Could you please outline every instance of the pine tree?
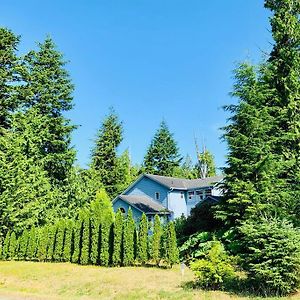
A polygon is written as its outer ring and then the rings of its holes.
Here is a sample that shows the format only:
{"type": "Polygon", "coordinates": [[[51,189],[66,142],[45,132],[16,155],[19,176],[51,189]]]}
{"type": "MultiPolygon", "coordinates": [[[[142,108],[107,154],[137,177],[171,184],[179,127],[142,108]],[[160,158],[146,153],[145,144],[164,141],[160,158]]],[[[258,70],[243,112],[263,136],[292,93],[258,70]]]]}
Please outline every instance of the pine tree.
{"type": "Polygon", "coordinates": [[[120,266],[120,265],[122,261],[122,243],[123,229],[123,225],[124,221],[123,214],[119,209],[116,214],[115,221],[113,227],[113,234],[114,232],[113,241],[113,247],[112,264],[115,266],[120,266]]]}
{"type": "Polygon", "coordinates": [[[47,37],[43,43],[40,43],[38,51],[31,51],[25,56],[24,61],[27,72],[24,79],[26,83],[26,104],[29,109],[33,108],[41,117],[41,122],[40,126],[44,129],[44,135],[40,136],[42,143],[39,143],[39,151],[35,154],[43,162],[43,166],[53,184],[62,184],[67,177],[75,159],[75,151],[70,147],[71,134],[75,126],[71,125],[69,120],[64,117],[63,113],[73,108],[72,100],[73,100],[72,94],[74,87],[65,68],[65,62],[61,53],[57,51],[54,43],[50,37],[47,37]]]}
{"type": "Polygon", "coordinates": [[[109,249],[110,243],[109,239],[110,235],[110,229],[112,224],[109,220],[105,220],[101,223],[100,228],[100,246],[101,244],[100,251],[100,265],[104,266],[108,266],[110,261],[110,247],[109,249]]]}
{"type": "MultiPolygon", "coordinates": [[[[3,129],[7,129],[10,128],[10,116],[13,111],[18,107],[19,101],[18,93],[19,85],[15,83],[17,83],[21,80],[20,73],[20,63],[19,59],[16,54],[16,53],[20,38],[14,34],[11,30],[4,28],[0,28],[0,135],[3,134],[3,129]]],[[[0,216],[1,214],[1,205],[0,207],[0,216]]],[[[1,187],[0,192],[1,194],[1,187]]]]}
{"type": "Polygon", "coordinates": [[[170,222],[166,228],[166,234],[167,238],[166,243],[166,260],[168,264],[170,264],[171,268],[173,265],[173,264],[177,263],[179,259],[179,254],[177,246],[177,241],[176,236],[175,227],[173,222],[170,222]]]}
{"type": "Polygon", "coordinates": [[[180,157],[178,148],[177,144],[169,130],[165,122],[164,121],[160,123],[160,127],[156,133],[147,151],[144,161],[145,171],[148,173],[166,176],[173,176],[175,168],[179,166],[182,158],[180,157]]]}
{"type": "Polygon", "coordinates": [[[134,221],[132,212],[130,208],[129,208],[126,220],[124,225],[123,240],[123,265],[125,266],[129,266],[133,264],[134,260],[134,237],[135,223],[134,221]]]}
{"type": "Polygon", "coordinates": [[[71,257],[73,234],[73,221],[71,220],[67,220],[65,226],[66,224],[65,233],[64,244],[62,256],[62,261],[68,262],[71,261],[71,257]]]}
{"type": "Polygon", "coordinates": [[[139,227],[138,235],[137,242],[138,240],[137,247],[137,257],[140,263],[145,264],[148,259],[148,248],[147,250],[148,242],[148,223],[146,215],[145,216],[144,212],[140,220],[139,227]]]}
{"type": "Polygon", "coordinates": [[[11,233],[9,232],[7,232],[7,233],[4,240],[2,253],[3,259],[8,259],[9,257],[9,253],[10,237],[11,233]]]}
{"type": "Polygon", "coordinates": [[[59,222],[58,220],[56,227],[57,225],[56,237],[55,242],[55,246],[53,255],[53,259],[56,261],[61,261],[62,259],[63,252],[64,246],[65,228],[65,222],[64,220],[60,220],[59,222]]]}
{"type": "Polygon", "coordinates": [[[12,232],[10,237],[9,250],[9,255],[10,259],[14,259],[16,254],[17,246],[17,240],[15,232],[12,232]]]}
{"type": "Polygon", "coordinates": [[[82,229],[81,244],[80,263],[80,264],[85,265],[89,263],[90,259],[90,218],[89,213],[85,210],[84,210],[80,213],[82,213],[82,224],[83,228],[82,229]]]}
{"type": "Polygon", "coordinates": [[[111,109],[110,113],[104,120],[100,129],[99,129],[95,143],[95,147],[92,151],[92,162],[91,167],[98,172],[100,179],[104,186],[108,194],[113,198],[118,193],[117,189],[117,185],[121,183],[123,179],[122,176],[124,174],[119,174],[118,166],[117,149],[123,139],[122,134],[123,129],[122,125],[113,109],[111,109]]]}
{"type": "Polygon", "coordinates": [[[162,233],[162,229],[160,219],[158,215],[155,215],[154,219],[153,232],[151,244],[150,258],[158,265],[161,257],[161,251],[162,233]]]}

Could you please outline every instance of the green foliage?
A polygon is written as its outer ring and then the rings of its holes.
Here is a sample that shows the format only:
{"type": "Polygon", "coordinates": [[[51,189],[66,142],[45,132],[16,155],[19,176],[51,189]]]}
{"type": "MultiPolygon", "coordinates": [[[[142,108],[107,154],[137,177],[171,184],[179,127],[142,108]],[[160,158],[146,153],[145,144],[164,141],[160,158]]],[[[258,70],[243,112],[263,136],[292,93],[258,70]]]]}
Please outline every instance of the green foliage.
{"type": "Polygon", "coordinates": [[[210,250],[206,251],[203,258],[195,261],[191,263],[191,269],[195,272],[196,278],[196,283],[199,287],[207,289],[220,289],[225,287],[233,281],[235,277],[235,273],[234,268],[230,261],[229,257],[225,251],[223,245],[218,241],[214,241],[211,245],[210,250]]]}
{"type": "Polygon", "coordinates": [[[211,152],[204,147],[203,151],[199,153],[197,153],[197,162],[196,169],[197,177],[200,178],[204,178],[211,177],[216,175],[216,168],[214,160],[214,157],[211,152]]]}
{"type": "Polygon", "coordinates": [[[37,253],[37,259],[40,261],[45,261],[47,257],[47,249],[49,238],[49,229],[47,225],[42,228],[40,228],[39,233],[39,241],[37,253]]]}
{"type": "Polygon", "coordinates": [[[81,218],[77,219],[74,226],[74,233],[73,242],[74,240],[73,247],[73,252],[71,257],[71,261],[74,263],[79,263],[82,240],[83,222],[81,218]]]}
{"type": "Polygon", "coordinates": [[[90,218],[88,212],[85,210],[81,211],[83,223],[82,233],[81,241],[82,239],[81,247],[80,264],[81,264],[85,265],[89,263],[90,242],[90,218]]]}
{"type": "Polygon", "coordinates": [[[123,265],[125,266],[129,266],[133,264],[134,262],[134,239],[135,223],[134,221],[132,212],[130,208],[129,208],[126,220],[124,225],[123,242],[123,265]]]}
{"type": "Polygon", "coordinates": [[[64,246],[65,227],[65,221],[63,220],[61,220],[57,222],[57,228],[55,240],[55,246],[53,255],[53,259],[56,261],[61,261],[62,259],[63,252],[64,246]]]}
{"type": "Polygon", "coordinates": [[[165,122],[164,121],[160,123],[160,127],[155,134],[153,139],[149,147],[145,156],[144,161],[145,171],[148,173],[166,176],[173,176],[176,167],[178,167],[182,158],[180,157],[179,152],[176,141],[173,138],[173,136],[170,132],[165,122]]]}
{"type": "Polygon", "coordinates": [[[62,255],[62,261],[68,262],[71,261],[72,244],[73,238],[73,221],[71,220],[67,220],[65,223],[65,233],[63,250],[62,255]]]}
{"type": "Polygon", "coordinates": [[[29,260],[34,260],[36,256],[37,248],[37,229],[34,227],[33,226],[30,230],[29,235],[28,248],[27,252],[27,256],[29,260]]]}
{"type": "Polygon", "coordinates": [[[9,257],[9,253],[10,237],[11,233],[9,232],[8,231],[5,237],[3,245],[2,254],[3,259],[8,259],[9,257]]]}
{"type": "Polygon", "coordinates": [[[121,183],[123,178],[118,169],[117,149],[123,139],[122,134],[123,129],[122,125],[113,109],[111,109],[110,113],[104,120],[101,127],[98,132],[96,140],[96,144],[92,152],[92,168],[97,171],[105,188],[105,189],[112,198],[117,195],[117,185],[121,183]]]}
{"type": "Polygon", "coordinates": [[[25,229],[19,239],[20,239],[19,245],[19,249],[18,258],[21,260],[25,260],[27,258],[27,254],[29,238],[29,234],[28,230],[25,229]]]}
{"type": "Polygon", "coordinates": [[[159,264],[160,259],[161,255],[161,249],[162,235],[163,231],[161,225],[160,219],[158,215],[155,215],[154,219],[153,232],[151,243],[151,247],[150,256],[151,260],[152,260],[157,264],[159,264]]]}
{"type": "Polygon", "coordinates": [[[9,250],[9,255],[10,259],[14,259],[15,257],[18,244],[15,232],[12,232],[10,237],[9,250]]]}
{"type": "Polygon", "coordinates": [[[100,228],[100,246],[101,244],[100,253],[100,265],[104,266],[108,266],[110,261],[110,244],[109,240],[110,234],[111,222],[108,220],[106,220],[102,222],[100,228]]]}
{"type": "Polygon", "coordinates": [[[241,239],[242,248],[241,255],[243,268],[247,271],[249,280],[258,293],[265,295],[271,294],[276,295],[286,295],[296,291],[300,284],[300,232],[299,228],[294,228],[292,224],[284,220],[266,218],[262,218],[258,220],[245,222],[240,228],[242,234],[241,239]]]}
{"type": "Polygon", "coordinates": [[[197,171],[193,164],[191,157],[188,155],[187,154],[181,165],[177,167],[174,168],[173,174],[172,176],[180,178],[192,179],[196,179],[198,176],[197,171]]]}
{"type": "Polygon", "coordinates": [[[138,233],[137,242],[137,255],[138,261],[144,264],[147,262],[148,258],[148,223],[146,215],[143,213],[141,218],[140,220],[138,233]]]}
{"type": "Polygon", "coordinates": [[[115,221],[113,225],[113,247],[112,264],[115,266],[120,266],[122,259],[122,242],[123,230],[123,226],[124,220],[122,212],[119,209],[116,214],[115,221]]]}
{"type": "Polygon", "coordinates": [[[179,261],[179,254],[177,246],[177,241],[176,237],[175,226],[173,222],[171,222],[166,226],[165,231],[166,229],[166,239],[165,244],[166,242],[165,258],[166,262],[171,266],[179,261]]]}
{"type": "Polygon", "coordinates": [[[49,228],[48,233],[48,237],[47,254],[47,259],[48,261],[52,261],[53,260],[53,256],[55,247],[56,233],[57,229],[56,225],[50,225],[49,228]]]}

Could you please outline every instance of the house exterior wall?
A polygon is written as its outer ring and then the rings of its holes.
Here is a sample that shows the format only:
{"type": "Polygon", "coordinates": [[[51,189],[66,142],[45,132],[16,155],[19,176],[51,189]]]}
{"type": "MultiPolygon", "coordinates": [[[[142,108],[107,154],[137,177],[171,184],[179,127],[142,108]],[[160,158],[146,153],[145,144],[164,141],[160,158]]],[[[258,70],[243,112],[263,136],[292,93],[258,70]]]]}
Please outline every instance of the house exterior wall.
{"type": "Polygon", "coordinates": [[[113,207],[113,208],[116,213],[119,208],[124,208],[126,216],[130,207],[132,211],[133,215],[133,217],[136,223],[139,222],[140,219],[142,215],[142,212],[134,207],[130,205],[126,202],[119,198],[114,202],[113,207]]]}
{"type": "Polygon", "coordinates": [[[186,201],[185,196],[186,198],[185,192],[177,190],[172,190],[174,191],[170,191],[168,197],[168,209],[171,211],[173,211],[172,219],[174,219],[180,217],[181,217],[182,213],[185,216],[187,216],[187,208],[186,201]]]}
{"type": "Polygon", "coordinates": [[[154,200],[160,202],[164,207],[168,207],[167,206],[168,188],[161,185],[150,179],[146,177],[144,177],[139,181],[126,192],[127,195],[146,195],[153,199],[154,200]],[[155,193],[158,192],[160,196],[160,199],[158,200],[155,199],[155,193]]]}

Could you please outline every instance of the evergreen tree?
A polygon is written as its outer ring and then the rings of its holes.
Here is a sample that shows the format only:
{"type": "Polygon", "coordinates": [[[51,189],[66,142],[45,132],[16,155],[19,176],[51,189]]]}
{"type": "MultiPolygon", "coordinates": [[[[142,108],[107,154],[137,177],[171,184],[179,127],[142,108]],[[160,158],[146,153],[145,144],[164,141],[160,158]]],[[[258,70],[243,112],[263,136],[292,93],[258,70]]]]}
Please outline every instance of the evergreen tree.
{"type": "Polygon", "coordinates": [[[9,255],[10,259],[14,259],[16,254],[17,246],[17,240],[15,232],[12,232],[10,237],[9,250],[9,255]]]}
{"type": "Polygon", "coordinates": [[[49,226],[48,234],[49,234],[47,250],[47,259],[48,261],[52,261],[53,260],[53,256],[55,247],[56,233],[57,229],[56,225],[53,225],[49,226]]]}
{"type": "Polygon", "coordinates": [[[49,234],[48,229],[49,231],[48,225],[46,225],[40,229],[39,232],[39,243],[37,253],[37,259],[40,261],[45,261],[47,256],[47,247],[49,238],[49,234]]]}
{"type": "Polygon", "coordinates": [[[62,256],[62,260],[66,262],[72,261],[71,260],[72,243],[73,229],[73,221],[71,220],[67,220],[65,226],[66,224],[65,233],[64,244],[62,256]]]}
{"type": "Polygon", "coordinates": [[[169,130],[165,122],[164,121],[160,123],[160,127],[156,133],[147,151],[144,161],[145,171],[148,173],[166,176],[173,176],[175,168],[179,166],[181,160],[178,149],[177,144],[169,130]]]}
{"type": "Polygon", "coordinates": [[[53,254],[53,259],[56,261],[61,261],[62,259],[63,252],[64,246],[65,228],[65,221],[63,220],[61,220],[57,222],[57,228],[55,242],[55,246],[53,254]]]}
{"type": "Polygon", "coordinates": [[[84,210],[80,213],[82,213],[82,226],[83,226],[82,230],[81,245],[80,264],[85,265],[89,263],[90,259],[90,218],[89,213],[85,210],[84,210]]]}
{"type": "Polygon", "coordinates": [[[195,167],[194,167],[190,156],[188,155],[187,154],[184,160],[181,165],[175,168],[174,169],[173,175],[174,177],[190,179],[195,179],[198,177],[197,174],[195,167]]]}
{"type": "Polygon", "coordinates": [[[133,264],[134,260],[134,237],[135,223],[134,221],[132,212],[130,208],[129,208],[126,220],[124,225],[123,240],[123,265],[125,266],[129,266],[133,264]]]}
{"type": "Polygon", "coordinates": [[[145,264],[148,259],[148,248],[147,250],[148,242],[148,223],[146,215],[145,216],[144,212],[140,220],[139,226],[138,237],[137,242],[138,240],[137,247],[137,257],[139,261],[143,264],[145,264]]]}
{"type": "Polygon", "coordinates": [[[76,220],[74,228],[74,247],[72,255],[71,260],[73,263],[79,263],[80,254],[81,250],[82,239],[83,221],[81,217],[77,220],[76,220]]]}
{"type": "Polygon", "coordinates": [[[37,236],[36,231],[37,231],[35,227],[32,227],[30,230],[29,235],[28,248],[27,252],[27,256],[29,260],[34,260],[36,256],[37,246],[37,236]]]}
{"type": "Polygon", "coordinates": [[[27,258],[27,254],[29,238],[29,234],[28,230],[25,229],[20,237],[19,249],[18,258],[21,260],[26,260],[27,258]]]}
{"type": "Polygon", "coordinates": [[[159,264],[160,259],[161,255],[161,251],[162,233],[162,229],[160,219],[158,215],[155,215],[154,220],[153,232],[151,245],[150,258],[157,264],[159,264]]]}
{"type": "Polygon", "coordinates": [[[100,265],[104,266],[108,266],[109,262],[109,256],[110,250],[109,252],[110,240],[109,242],[111,224],[112,224],[109,220],[105,220],[101,223],[100,230],[100,246],[101,244],[100,251],[100,265]]]}
{"type": "Polygon", "coordinates": [[[9,232],[8,231],[5,237],[3,245],[2,254],[3,259],[8,259],[9,257],[9,253],[10,237],[11,233],[9,232]]]}
{"type": "Polygon", "coordinates": [[[112,197],[116,196],[117,192],[117,185],[121,183],[123,179],[121,174],[118,169],[118,164],[117,149],[123,139],[122,134],[123,129],[122,124],[119,120],[114,110],[111,110],[108,116],[104,120],[101,127],[98,132],[94,148],[92,152],[92,168],[98,172],[100,179],[109,195],[112,197]]]}
{"type": "Polygon", "coordinates": [[[73,85],[65,68],[65,62],[61,53],[57,51],[54,43],[51,38],[47,37],[43,43],[40,42],[38,51],[31,51],[24,57],[24,64],[27,71],[25,76],[26,88],[26,104],[29,109],[33,108],[41,117],[40,127],[44,129],[44,136],[38,135],[41,139],[36,155],[43,163],[44,170],[46,171],[52,183],[57,184],[62,184],[67,177],[75,159],[75,152],[70,145],[72,131],[75,127],[71,125],[69,120],[64,117],[64,112],[68,111],[73,107],[72,100],[73,85]]]}
{"type": "MultiPolygon", "coordinates": [[[[10,128],[10,115],[18,106],[19,99],[18,94],[19,85],[15,84],[21,80],[20,75],[20,62],[16,54],[17,49],[19,42],[19,37],[14,34],[11,30],[4,28],[0,28],[0,134],[3,134],[3,130],[10,128]]],[[[0,207],[0,215],[1,213],[1,205],[0,207]]],[[[1,192],[1,186],[0,188],[0,194],[1,192]]]]}
{"type": "Polygon", "coordinates": [[[172,268],[172,265],[178,262],[179,258],[179,252],[178,252],[176,236],[175,227],[173,222],[170,222],[166,228],[166,234],[167,238],[166,243],[166,260],[171,266],[172,268]]]}
{"type": "Polygon", "coordinates": [[[123,214],[119,209],[116,214],[115,221],[113,227],[113,234],[114,232],[113,241],[113,247],[112,264],[115,266],[120,266],[120,265],[122,261],[122,241],[123,229],[123,225],[124,221],[123,214]]]}

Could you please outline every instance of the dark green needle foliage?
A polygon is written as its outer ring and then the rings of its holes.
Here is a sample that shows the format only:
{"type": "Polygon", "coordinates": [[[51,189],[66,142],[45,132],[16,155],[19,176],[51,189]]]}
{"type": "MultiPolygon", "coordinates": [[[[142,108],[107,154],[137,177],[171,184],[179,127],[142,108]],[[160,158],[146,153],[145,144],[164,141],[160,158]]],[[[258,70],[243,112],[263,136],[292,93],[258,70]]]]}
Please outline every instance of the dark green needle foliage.
{"type": "Polygon", "coordinates": [[[166,176],[173,176],[176,169],[180,164],[181,158],[179,154],[179,150],[177,144],[168,128],[167,124],[163,121],[155,134],[153,139],[148,149],[144,159],[144,163],[145,171],[148,173],[166,176]]]}
{"type": "Polygon", "coordinates": [[[129,266],[133,264],[134,262],[134,239],[135,223],[133,217],[132,210],[129,208],[126,220],[124,225],[123,240],[123,265],[125,266],[129,266]]]}
{"type": "Polygon", "coordinates": [[[137,255],[138,261],[144,264],[147,262],[148,258],[148,223],[147,218],[145,214],[143,214],[140,220],[138,233],[137,242],[137,255]]]}
{"type": "Polygon", "coordinates": [[[122,259],[122,240],[123,232],[124,220],[123,213],[119,210],[118,210],[115,217],[115,221],[113,225],[113,234],[114,232],[113,239],[113,249],[112,264],[115,266],[120,266],[122,259]]]}
{"type": "Polygon", "coordinates": [[[81,213],[82,215],[82,230],[81,245],[80,264],[85,265],[89,263],[90,259],[90,217],[88,211],[84,209],[81,213]]]}
{"type": "Polygon", "coordinates": [[[165,243],[166,243],[165,257],[167,262],[171,267],[176,263],[177,263],[179,259],[179,255],[177,245],[177,241],[176,237],[175,226],[173,222],[171,222],[166,226],[165,231],[166,229],[166,239],[165,243]]]}
{"type": "Polygon", "coordinates": [[[158,215],[155,215],[154,220],[153,231],[151,247],[150,256],[151,260],[153,260],[158,265],[161,257],[161,247],[163,230],[162,228],[160,219],[158,215]]]}

